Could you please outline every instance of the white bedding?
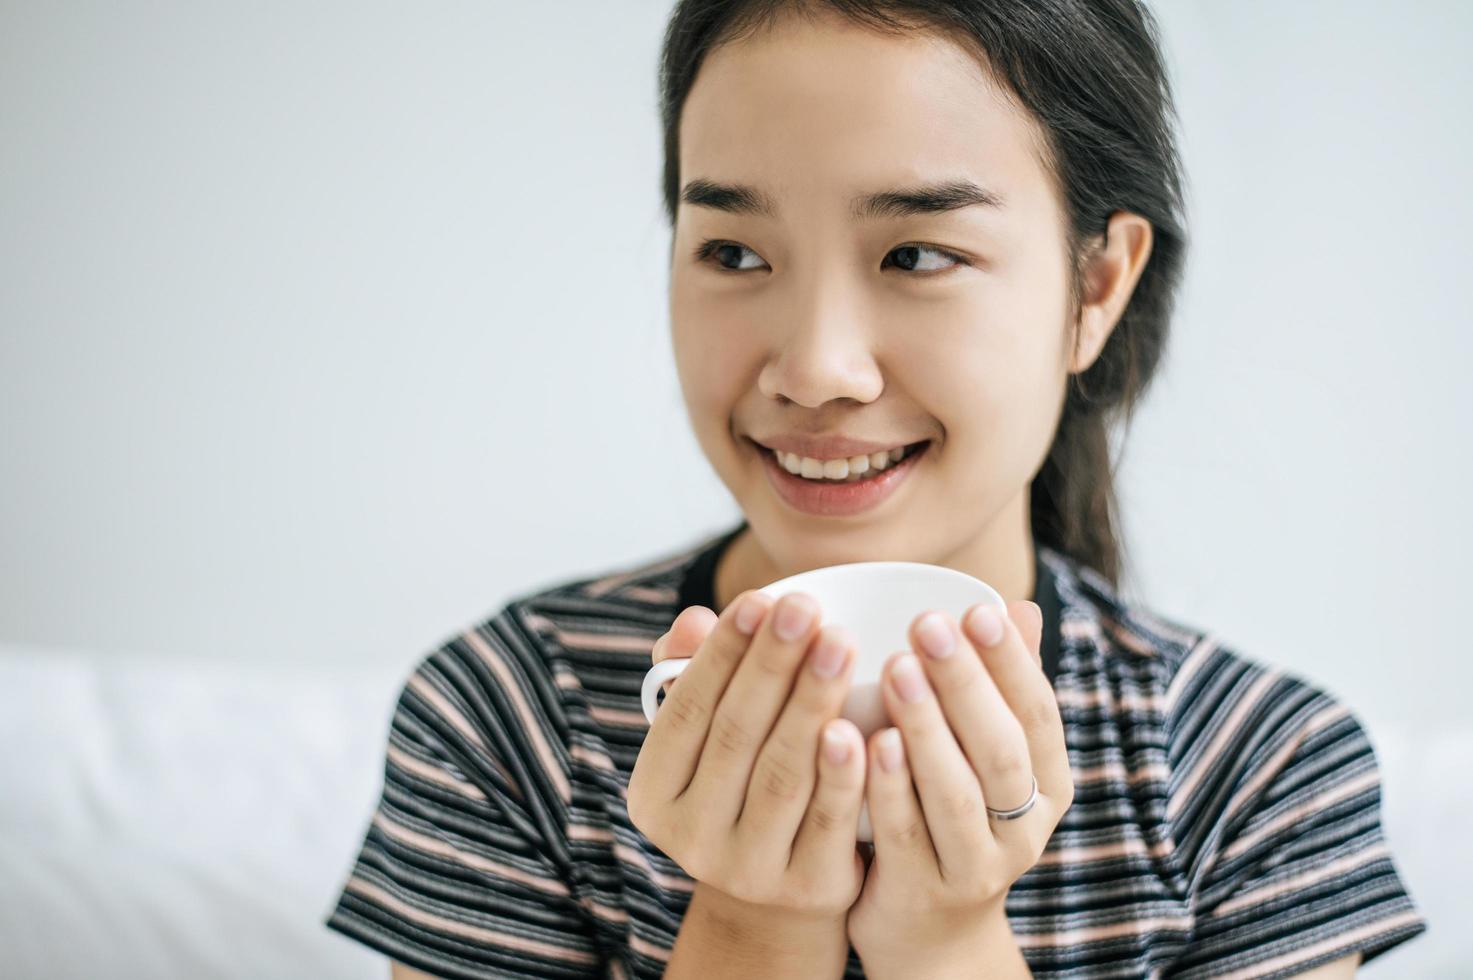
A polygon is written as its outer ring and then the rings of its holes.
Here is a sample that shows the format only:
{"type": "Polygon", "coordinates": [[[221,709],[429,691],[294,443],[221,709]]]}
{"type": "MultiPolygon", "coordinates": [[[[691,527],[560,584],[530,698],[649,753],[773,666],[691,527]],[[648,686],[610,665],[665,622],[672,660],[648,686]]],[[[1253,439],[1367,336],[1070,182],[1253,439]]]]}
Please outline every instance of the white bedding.
{"type": "MultiPolygon", "coordinates": [[[[393,700],[409,667],[326,671],[276,666],[220,666],[111,653],[97,656],[0,646],[0,960],[16,976],[56,978],[359,978],[388,976],[384,959],[321,926],[360,840],[380,786],[383,747],[393,700]]],[[[1473,870],[1473,845],[1464,827],[1473,806],[1473,726],[1413,733],[1367,720],[1384,769],[1388,836],[1400,868],[1431,924],[1428,933],[1362,971],[1367,978],[1473,977],[1473,897],[1464,882],[1473,870]]]]}

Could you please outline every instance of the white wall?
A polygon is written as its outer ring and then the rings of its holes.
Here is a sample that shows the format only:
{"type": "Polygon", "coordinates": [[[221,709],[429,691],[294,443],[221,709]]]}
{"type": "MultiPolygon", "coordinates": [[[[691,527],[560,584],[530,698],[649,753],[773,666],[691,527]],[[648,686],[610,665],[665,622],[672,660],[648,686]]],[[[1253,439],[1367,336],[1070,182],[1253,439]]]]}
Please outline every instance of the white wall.
{"type": "MultiPolygon", "coordinates": [[[[736,516],[688,433],[668,349],[655,63],[668,2],[612,4],[14,4],[0,7],[0,641],[198,657],[405,663],[518,591],[654,555],[736,516]]],[[[1129,587],[1158,608],[1320,680],[1368,716],[1438,727],[1454,718],[1471,676],[1458,640],[1469,567],[1473,396],[1460,381],[1473,346],[1461,285],[1470,262],[1469,137],[1473,7],[1459,3],[1158,4],[1181,110],[1194,244],[1168,364],[1128,443],[1122,491],[1138,574],[1129,587]]]]}

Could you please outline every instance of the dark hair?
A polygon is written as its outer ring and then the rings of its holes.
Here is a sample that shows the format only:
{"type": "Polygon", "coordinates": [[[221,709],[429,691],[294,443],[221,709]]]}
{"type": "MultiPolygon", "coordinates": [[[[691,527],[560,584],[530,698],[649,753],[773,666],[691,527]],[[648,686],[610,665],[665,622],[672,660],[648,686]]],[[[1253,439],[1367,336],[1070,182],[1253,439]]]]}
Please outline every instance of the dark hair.
{"type": "Polygon", "coordinates": [[[1123,568],[1109,430],[1116,418],[1128,423],[1163,354],[1186,246],[1180,165],[1173,129],[1174,111],[1154,18],[1137,0],[679,0],[667,25],[660,65],[661,112],[664,131],[663,197],[668,219],[674,226],[679,192],[679,123],[681,110],[705,55],[713,48],[771,25],[785,10],[803,14],[815,6],[832,10],[873,29],[897,35],[932,29],[960,41],[982,56],[983,66],[1035,116],[1044,135],[1043,162],[1054,178],[1066,218],[1066,248],[1072,270],[1070,323],[1076,323],[1090,241],[1105,232],[1109,216],[1118,209],[1137,213],[1152,223],[1153,241],[1150,258],[1116,327],[1091,368],[1072,377],[1054,440],[1029,492],[1034,540],[1088,564],[1118,588],[1123,568]]]}

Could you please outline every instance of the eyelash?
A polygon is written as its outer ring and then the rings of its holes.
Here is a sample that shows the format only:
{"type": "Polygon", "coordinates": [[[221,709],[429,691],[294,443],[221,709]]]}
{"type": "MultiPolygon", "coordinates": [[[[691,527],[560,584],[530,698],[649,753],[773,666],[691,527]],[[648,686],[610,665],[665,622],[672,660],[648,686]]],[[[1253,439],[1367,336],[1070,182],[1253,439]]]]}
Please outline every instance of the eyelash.
{"type": "MultiPolygon", "coordinates": [[[[718,239],[705,240],[696,250],[695,257],[698,262],[712,263],[718,272],[730,274],[738,274],[755,270],[730,269],[711,261],[716,250],[727,245],[752,251],[739,243],[718,239]]],[[[961,266],[966,266],[972,264],[963,257],[947,250],[935,246],[918,243],[906,243],[893,249],[885,256],[903,248],[915,248],[932,251],[944,256],[961,266]]],[[[943,274],[946,270],[932,270],[913,274],[923,278],[943,274]]]]}

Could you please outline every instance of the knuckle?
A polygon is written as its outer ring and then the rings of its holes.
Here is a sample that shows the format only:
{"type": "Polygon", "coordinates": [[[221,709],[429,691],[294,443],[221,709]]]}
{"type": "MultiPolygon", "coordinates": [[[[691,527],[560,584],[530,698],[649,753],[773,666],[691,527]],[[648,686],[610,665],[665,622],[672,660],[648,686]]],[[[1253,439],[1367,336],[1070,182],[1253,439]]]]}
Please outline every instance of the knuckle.
{"type": "Polygon", "coordinates": [[[1040,698],[1029,698],[1017,711],[1018,720],[1026,732],[1048,731],[1058,723],[1057,705],[1053,701],[1040,698]]]}
{"type": "Polygon", "coordinates": [[[995,750],[988,755],[986,762],[986,772],[997,777],[1009,778],[1021,776],[1026,777],[1031,773],[1031,767],[1026,753],[1013,748],[995,750]]]}
{"type": "Polygon", "coordinates": [[[660,711],[670,711],[672,720],[677,728],[683,730],[699,729],[706,724],[708,712],[701,700],[687,687],[676,684],[670,690],[661,704],[660,711]]]}
{"type": "Polygon", "coordinates": [[[918,816],[891,830],[889,835],[893,842],[907,848],[913,847],[923,842],[927,833],[927,826],[923,816],[918,816]]]}
{"type": "Polygon", "coordinates": [[[979,796],[973,793],[949,794],[945,799],[943,805],[948,818],[958,822],[965,822],[980,818],[982,807],[982,802],[979,796]]]}
{"type": "Polygon", "coordinates": [[[717,748],[721,751],[733,755],[743,755],[752,748],[756,740],[755,734],[750,731],[737,719],[728,713],[718,712],[714,719],[711,730],[711,735],[717,748]]]}
{"type": "Polygon", "coordinates": [[[819,832],[825,834],[839,829],[845,825],[845,818],[847,814],[843,812],[830,801],[816,799],[810,807],[808,818],[814,829],[819,832]]]}
{"type": "Polygon", "coordinates": [[[782,752],[768,752],[764,758],[761,767],[760,786],[766,794],[781,800],[787,801],[797,798],[804,786],[806,774],[797,767],[782,752]]]}

